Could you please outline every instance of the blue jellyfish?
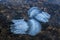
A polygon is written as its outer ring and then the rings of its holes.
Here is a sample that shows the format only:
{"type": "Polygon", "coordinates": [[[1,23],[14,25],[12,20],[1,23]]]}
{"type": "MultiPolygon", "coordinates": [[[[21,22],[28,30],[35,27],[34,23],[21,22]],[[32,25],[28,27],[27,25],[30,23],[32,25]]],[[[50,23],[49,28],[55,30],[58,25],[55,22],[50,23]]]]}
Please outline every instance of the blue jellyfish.
{"type": "Polygon", "coordinates": [[[28,21],[28,22],[30,29],[28,34],[33,36],[37,35],[40,31],[41,33],[41,28],[42,30],[41,25],[38,21],[34,20],[36,19],[31,19],[29,20],[28,21]]]}
{"type": "Polygon", "coordinates": [[[33,7],[28,10],[28,14],[29,18],[32,18],[36,15],[42,12],[41,11],[41,10],[38,9],[38,7],[33,7]]]}
{"type": "Polygon", "coordinates": [[[45,22],[44,23],[49,21],[50,17],[50,16],[47,12],[43,12],[35,16],[35,19],[41,22],[45,22]]]}
{"type": "Polygon", "coordinates": [[[27,34],[33,36],[37,35],[41,30],[41,26],[39,22],[34,19],[29,19],[28,22],[25,22],[24,19],[20,19],[18,20],[13,20],[11,21],[15,24],[12,24],[10,28],[12,33],[17,34],[27,34]]]}
{"type": "Polygon", "coordinates": [[[41,32],[42,27],[40,23],[39,24],[39,20],[40,22],[44,22],[45,23],[49,21],[50,17],[50,15],[46,12],[44,12],[38,9],[38,7],[32,7],[32,8],[28,10],[28,15],[30,19],[26,22],[25,20],[24,22],[24,19],[13,20],[11,21],[15,24],[12,24],[10,28],[12,33],[17,34],[27,34],[33,36],[37,35],[40,31],[41,32]]]}
{"type": "Polygon", "coordinates": [[[24,21],[24,19],[21,19],[17,20],[13,20],[11,21],[15,24],[12,24],[10,30],[11,28],[11,32],[13,32],[15,34],[26,34],[26,30],[27,31],[29,27],[27,23],[27,22],[24,21]]]}
{"type": "Polygon", "coordinates": [[[30,18],[34,18],[39,21],[41,22],[45,22],[44,23],[49,21],[50,17],[50,15],[46,12],[44,12],[38,9],[38,7],[33,7],[28,10],[28,14],[30,18]]]}

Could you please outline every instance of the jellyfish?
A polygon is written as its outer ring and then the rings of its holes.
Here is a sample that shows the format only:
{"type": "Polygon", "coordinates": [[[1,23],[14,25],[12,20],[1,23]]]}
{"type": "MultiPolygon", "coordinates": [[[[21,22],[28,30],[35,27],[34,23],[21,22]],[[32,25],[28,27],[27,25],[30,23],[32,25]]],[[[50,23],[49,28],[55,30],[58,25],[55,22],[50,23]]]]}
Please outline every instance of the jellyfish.
{"type": "Polygon", "coordinates": [[[30,19],[29,21],[28,19],[29,28],[30,26],[29,33],[28,34],[33,36],[37,35],[40,31],[41,33],[41,30],[42,28],[40,23],[34,19],[30,19]]]}
{"type": "Polygon", "coordinates": [[[13,22],[14,24],[11,24],[11,27],[10,28],[12,33],[14,33],[14,34],[28,34],[28,35],[34,36],[41,32],[42,29],[42,26],[41,25],[40,22],[44,22],[45,23],[49,21],[50,18],[50,14],[48,14],[47,12],[44,12],[38,9],[38,7],[33,7],[32,8],[28,10],[28,17],[30,18],[26,21],[24,19],[19,19],[17,20],[17,19],[16,20],[15,19],[11,21],[13,22]],[[41,21],[39,22],[39,21],[41,21]]]}
{"type": "Polygon", "coordinates": [[[30,19],[26,22],[22,19],[18,19],[20,20],[13,20],[11,21],[15,24],[12,24],[10,28],[12,33],[17,34],[27,34],[33,36],[37,35],[41,30],[41,24],[37,21],[34,19],[30,19]]]}
{"type": "Polygon", "coordinates": [[[33,7],[29,9],[28,12],[28,16],[31,18],[33,18],[37,20],[37,21],[44,22],[44,23],[48,22],[50,18],[50,14],[49,14],[46,12],[39,10],[38,7],[33,7]]]}
{"type": "Polygon", "coordinates": [[[27,22],[24,21],[24,19],[21,19],[17,20],[13,20],[11,21],[15,24],[12,24],[10,28],[12,33],[17,34],[26,34],[26,30],[27,31],[29,27],[27,23],[27,22]]]}

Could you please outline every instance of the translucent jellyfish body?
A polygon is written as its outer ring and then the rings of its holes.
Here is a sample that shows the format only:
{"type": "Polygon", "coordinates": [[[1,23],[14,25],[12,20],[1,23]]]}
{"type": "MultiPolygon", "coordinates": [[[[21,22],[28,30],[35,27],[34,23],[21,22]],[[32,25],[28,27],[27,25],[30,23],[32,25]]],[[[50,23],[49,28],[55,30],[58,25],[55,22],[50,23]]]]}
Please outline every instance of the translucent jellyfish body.
{"type": "Polygon", "coordinates": [[[11,32],[13,32],[15,34],[26,34],[26,30],[27,31],[29,27],[27,23],[28,22],[26,22],[22,19],[18,20],[13,20],[11,21],[15,24],[12,24],[10,30],[11,28],[11,32]]]}
{"type": "Polygon", "coordinates": [[[37,21],[35,19],[31,19],[28,21],[30,29],[28,34],[34,36],[38,34],[40,31],[41,33],[41,24],[37,21]]]}
{"type": "Polygon", "coordinates": [[[18,20],[13,20],[11,21],[15,24],[12,24],[10,28],[12,33],[17,34],[27,34],[33,36],[37,35],[41,30],[41,26],[39,22],[34,19],[27,20],[29,21],[27,22],[26,22],[22,19],[18,20]]]}
{"type": "Polygon", "coordinates": [[[30,18],[34,18],[39,21],[42,22],[48,22],[50,18],[50,15],[46,12],[44,12],[38,9],[38,7],[33,7],[28,10],[28,14],[30,18]]]}
{"type": "Polygon", "coordinates": [[[28,11],[28,15],[30,18],[34,18],[33,17],[41,12],[42,11],[37,8],[39,7],[33,7],[29,9],[28,11]]]}
{"type": "Polygon", "coordinates": [[[41,22],[48,22],[50,18],[50,16],[47,12],[43,12],[41,13],[36,15],[35,18],[37,20],[41,22]]]}

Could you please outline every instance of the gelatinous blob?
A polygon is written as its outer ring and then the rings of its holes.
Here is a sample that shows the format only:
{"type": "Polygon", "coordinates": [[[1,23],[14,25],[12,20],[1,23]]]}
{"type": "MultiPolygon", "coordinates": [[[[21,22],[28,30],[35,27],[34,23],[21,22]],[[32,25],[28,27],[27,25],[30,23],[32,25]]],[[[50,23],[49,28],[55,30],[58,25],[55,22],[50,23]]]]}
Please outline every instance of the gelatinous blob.
{"type": "Polygon", "coordinates": [[[41,13],[35,16],[35,19],[41,22],[48,22],[50,18],[50,15],[48,13],[44,12],[41,13]]]}
{"type": "Polygon", "coordinates": [[[34,36],[38,34],[41,30],[41,24],[34,19],[31,19],[28,21],[30,29],[28,34],[34,36]]]}
{"type": "Polygon", "coordinates": [[[28,16],[31,18],[36,15],[40,13],[42,11],[37,8],[39,7],[33,7],[29,9],[28,12],[28,16]]]}
{"type": "Polygon", "coordinates": [[[46,12],[44,12],[38,9],[38,7],[32,7],[32,9],[31,7],[29,11],[28,9],[28,13],[29,17],[34,18],[39,21],[44,22],[48,22],[49,20],[47,19],[50,19],[50,15],[46,12]]]}
{"type": "Polygon", "coordinates": [[[15,24],[12,24],[10,30],[11,28],[11,32],[13,32],[15,34],[26,34],[26,30],[27,31],[29,26],[28,26],[27,22],[26,22],[22,19],[18,19],[20,20],[13,20],[11,21],[15,24]]]}
{"type": "Polygon", "coordinates": [[[39,22],[34,19],[27,20],[29,21],[27,22],[26,22],[22,19],[18,19],[20,20],[13,20],[11,21],[15,24],[12,24],[10,28],[12,33],[17,34],[27,34],[33,36],[37,35],[41,30],[41,26],[39,22]]]}

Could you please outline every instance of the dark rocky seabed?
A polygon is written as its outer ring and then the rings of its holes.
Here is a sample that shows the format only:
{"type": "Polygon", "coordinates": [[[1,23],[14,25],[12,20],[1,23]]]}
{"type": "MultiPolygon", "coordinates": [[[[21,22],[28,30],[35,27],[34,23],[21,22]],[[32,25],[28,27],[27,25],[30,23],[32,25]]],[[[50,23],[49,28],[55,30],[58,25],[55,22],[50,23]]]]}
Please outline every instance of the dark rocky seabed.
{"type": "Polygon", "coordinates": [[[41,0],[41,1],[34,2],[30,2],[25,4],[26,3],[23,3],[17,6],[15,4],[14,6],[10,4],[4,4],[0,3],[0,40],[60,40],[60,6],[56,4],[52,4],[45,2],[41,0]],[[12,24],[11,20],[14,19],[19,19],[21,17],[25,19],[27,22],[28,18],[28,15],[26,14],[29,8],[34,7],[32,6],[37,6],[38,7],[43,11],[44,11],[48,12],[51,16],[51,17],[48,23],[44,24],[45,23],[40,23],[44,26],[42,26],[42,31],[38,34],[36,36],[24,35],[16,35],[11,33],[9,27],[10,29],[10,24],[12,24]]]}

